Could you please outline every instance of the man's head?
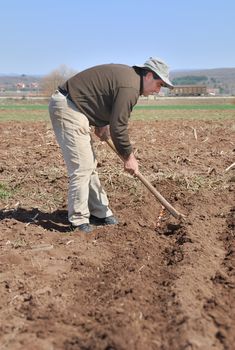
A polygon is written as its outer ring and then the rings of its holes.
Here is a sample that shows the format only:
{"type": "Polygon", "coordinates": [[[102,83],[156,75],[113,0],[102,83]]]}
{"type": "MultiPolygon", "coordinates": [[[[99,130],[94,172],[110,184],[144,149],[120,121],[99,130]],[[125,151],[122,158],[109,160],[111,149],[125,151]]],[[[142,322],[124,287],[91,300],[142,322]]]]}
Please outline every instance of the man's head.
{"type": "Polygon", "coordinates": [[[144,65],[137,65],[133,66],[136,67],[141,68],[143,79],[143,96],[147,96],[154,93],[158,93],[160,90],[162,86],[166,87],[170,89],[173,89],[173,85],[169,79],[169,69],[167,65],[161,60],[157,58],[154,58],[150,57],[150,59],[145,62],[144,65]]]}

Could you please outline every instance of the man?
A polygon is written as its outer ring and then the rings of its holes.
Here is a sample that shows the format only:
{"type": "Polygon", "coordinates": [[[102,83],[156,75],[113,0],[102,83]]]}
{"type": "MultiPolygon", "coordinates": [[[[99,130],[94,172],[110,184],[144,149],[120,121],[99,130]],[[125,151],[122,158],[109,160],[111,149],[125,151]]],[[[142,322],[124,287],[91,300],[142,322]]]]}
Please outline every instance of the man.
{"type": "Polygon", "coordinates": [[[117,150],[124,160],[124,170],[133,175],[138,174],[138,163],[133,152],[130,142],[127,127],[130,114],[140,95],[146,96],[159,92],[162,86],[172,89],[173,86],[169,79],[169,68],[162,60],[151,58],[143,65],[130,66],[118,64],[106,64],[93,67],[79,73],[66,81],[64,85],[60,86],[52,96],[49,106],[50,117],[57,140],[61,148],[68,172],[69,179],[68,202],[68,216],[72,230],[79,230],[89,234],[93,229],[93,225],[110,225],[119,223],[109,207],[108,198],[100,183],[96,168],[97,163],[90,136],[91,126],[95,126],[95,133],[101,140],[105,140],[111,136],[113,142],[117,150]]]}

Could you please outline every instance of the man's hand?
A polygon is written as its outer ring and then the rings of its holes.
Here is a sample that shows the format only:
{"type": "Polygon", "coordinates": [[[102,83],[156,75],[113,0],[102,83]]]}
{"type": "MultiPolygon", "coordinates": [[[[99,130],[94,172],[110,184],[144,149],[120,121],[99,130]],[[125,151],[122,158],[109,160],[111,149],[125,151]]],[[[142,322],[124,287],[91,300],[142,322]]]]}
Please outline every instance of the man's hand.
{"type": "Polygon", "coordinates": [[[103,127],[95,127],[95,135],[102,141],[106,141],[110,136],[110,132],[109,125],[107,125],[103,127]]]}
{"type": "Polygon", "coordinates": [[[138,172],[138,163],[135,157],[133,151],[128,158],[129,159],[124,160],[124,167],[125,171],[126,171],[132,175],[136,175],[138,172]]]}

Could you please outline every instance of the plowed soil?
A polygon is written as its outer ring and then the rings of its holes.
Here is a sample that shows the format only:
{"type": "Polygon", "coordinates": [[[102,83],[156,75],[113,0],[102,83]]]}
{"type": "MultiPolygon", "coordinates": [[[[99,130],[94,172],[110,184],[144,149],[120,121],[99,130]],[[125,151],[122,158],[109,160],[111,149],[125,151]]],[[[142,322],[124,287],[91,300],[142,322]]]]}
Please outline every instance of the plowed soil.
{"type": "Polygon", "coordinates": [[[109,196],[110,205],[119,221],[117,226],[99,227],[90,235],[68,232],[66,202],[68,181],[65,166],[49,123],[43,122],[6,122],[0,124],[1,141],[0,156],[1,209],[0,214],[0,349],[23,350],[194,350],[235,350],[235,289],[234,271],[235,255],[234,232],[235,215],[234,202],[235,175],[233,169],[225,171],[234,161],[235,149],[234,135],[235,125],[233,120],[209,121],[179,121],[130,122],[130,135],[142,173],[176,209],[186,215],[186,219],[180,222],[168,213],[148,190],[136,179],[123,172],[121,162],[107,145],[95,140],[101,180],[109,196]]]}

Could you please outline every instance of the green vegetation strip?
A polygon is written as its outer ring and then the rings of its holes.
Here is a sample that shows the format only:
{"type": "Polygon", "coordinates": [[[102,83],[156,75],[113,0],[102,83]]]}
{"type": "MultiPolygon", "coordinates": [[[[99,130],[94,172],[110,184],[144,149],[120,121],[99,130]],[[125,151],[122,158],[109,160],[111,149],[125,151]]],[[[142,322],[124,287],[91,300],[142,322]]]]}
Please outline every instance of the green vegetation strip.
{"type": "Polygon", "coordinates": [[[0,110],[44,110],[48,109],[48,105],[0,105],[0,110]]]}
{"type": "MultiPolygon", "coordinates": [[[[204,104],[206,105],[136,105],[133,109],[140,110],[231,110],[235,109],[235,104],[233,105],[226,104],[220,105],[212,104],[214,105],[210,105],[204,104]]],[[[0,110],[46,110],[48,109],[48,105],[0,105],[0,110]]]]}
{"type": "Polygon", "coordinates": [[[235,105],[208,105],[204,104],[206,105],[138,105],[134,107],[134,109],[141,110],[231,110],[235,109],[235,105]]]}

